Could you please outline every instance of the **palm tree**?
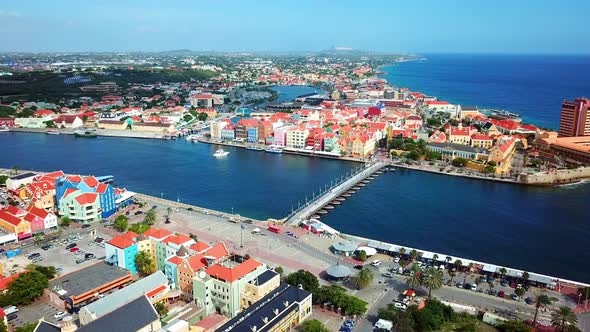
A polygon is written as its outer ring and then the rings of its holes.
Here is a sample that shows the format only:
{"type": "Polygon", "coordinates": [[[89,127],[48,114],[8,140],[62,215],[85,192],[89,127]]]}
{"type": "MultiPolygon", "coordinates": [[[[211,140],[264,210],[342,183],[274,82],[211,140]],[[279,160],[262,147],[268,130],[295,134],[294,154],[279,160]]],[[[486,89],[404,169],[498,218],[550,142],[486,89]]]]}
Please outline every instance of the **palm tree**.
{"type": "Polygon", "coordinates": [[[453,271],[449,270],[448,273],[450,277],[450,284],[452,285],[453,280],[456,275],[457,274],[453,271]]]}
{"type": "Polygon", "coordinates": [[[482,282],[483,281],[482,277],[477,277],[474,282],[479,289],[479,286],[482,282]]]}
{"type": "Polygon", "coordinates": [[[488,283],[490,294],[493,289],[494,287],[493,281],[491,280],[489,280],[488,283]]]}
{"type": "Polygon", "coordinates": [[[438,254],[434,254],[433,256],[433,260],[436,261],[437,261],[439,257],[438,254]]]}
{"type": "Polygon", "coordinates": [[[405,268],[408,264],[408,262],[407,261],[402,259],[399,263],[400,267],[402,267],[402,269],[406,269],[405,268]]]}
{"type": "Polygon", "coordinates": [[[468,273],[472,273],[473,271],[474,263],[470,262],[472,263],[470,263],[467,265],[468,271],[468,273]]]}
{"type": "Polygon", "coordinates": [[[154,225],[156,221],[156,216],[157,218],[156,212],[154,209],[150,209],[146,214],[144,218],[144,223],[145,223],[149,225],[154,225]]]}
{"type": "Polygon", "coordinates": [[[557,328],[561,332],[577,331],[579,330],[576,326],[577,322],[577,318],[573,311],[569,307],[565,306],[561,306],[559,309],[551,314],[551,320],[552,326],[557,328]]]}
{"type": "Polygon", "coordinates": [[[522,273],[522,277],[524,285],[526,285],[530,276],[528,272],[527,273],[526,271],[522,273]]]}
{"type": "Polygon", "coordinates": [[[407,278],[406,282],[410,288],[414,289],[421,285],[422,283],[421,273],[419,272],[415,272],[407,278]]]}
{"type": "Polygon", "coordinates": [[[456,266],[457,271],[459,271],[462,266],[462,261],[458,259],[454,262],[455,268],[456,266]]]}
{"type": "Polygon", "coordinates": [[[429,299],[431,296],[431,292],[434,288],[434,290],[441,288],[443,284],[443,274],[442,270],[439,270],[432,267],[431,267],[426,270],[426,271],[423,278],[423,285],[429,289],[428,295],[429,299]]]}
{"type": "Polygon", "coordinates": [[[413,248],[410,252],[410,255],[413,261],[415,261],[418,255],[418,252],[414,249],[413,248]]]}
{"type": "Polygon", "coordinates": [[[154,261],[148,252],[144,251],[140,251],[135,257],[134,261],[138,271],[145,275],[148,275],[154,273],[156,269],[155,263],[154,261]]]}
{"type": "Polygon", "coordinates": [[[446,263],[449,264],[449,262],[453,259],[449,256],[448,255],[445,259],[446,263]]]}
{"type": "Polygon", "coordinates": [[[358,289],[361,289],[369,285],[373,280],[374,276],[372,272],[372,271],[367,268],[363,268],[359,273],[357,277],[353,280],[358,289]]]}
{"type": "Polygon", "coordinates": [[[507,269],[503,267],[499,269],[499,271],[501,275],[501,279],[503,280],[505,275],[506,275],[507,271],[507,269]]]}
{"type": "Polygon", "coordinates": [[[164,222],[169,223],[170,223],[170,217],[172,212],[172,208],[171,207],[167,207],[166,212],[166,221],[164,222]]]}
{"type": "Polygon", "coordinates": [[[401,247],[399,250],[399,254],[402,256],[405,254],[406,250],[404,247],[401,247]]]}
{"type": "Polygon", "coordinates": [[[18,170],[19,172],[20,168],[19,166],[13,166],[13,169],[15,173],[15,175],[18,175],[18,170]]]}
{"type": "Polygon", "coordinates": [[[537,321],[538,312],[541,307],[544,307],[553,303],[553,302],[552,298],[545,294],[540,294],[536,296],[535,301],[535,313],[533,321],[533,326],[535,326],[537,321]]]}

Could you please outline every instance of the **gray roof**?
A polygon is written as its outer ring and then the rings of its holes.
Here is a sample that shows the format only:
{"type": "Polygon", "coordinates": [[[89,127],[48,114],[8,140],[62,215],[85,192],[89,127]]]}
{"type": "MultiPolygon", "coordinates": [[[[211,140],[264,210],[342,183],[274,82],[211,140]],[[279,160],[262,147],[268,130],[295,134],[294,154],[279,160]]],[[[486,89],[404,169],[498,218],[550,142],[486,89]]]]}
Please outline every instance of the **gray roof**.
{"type": "Polygon", "coordinates": [[[255,277],[251,280],[250,279],[249,283],[259,286],[264,284],[279,274],[272,270],[266,270],[266,271],[255,277]]]}
{"type": "Polygon", "coordinates": [[[146,296],[141,296],[98,319],[86,325],[79,328],[76,332],[102,332],[106,331],[111,332],[120,332],[137,331],[159,319],[159,316],[154,308],[146,296]]]}
{"type": "Polygon", "coordinates": [[[96,315],[96,317],[100,317],[118,308],[124,304],[144,295],[148,292],[155,289],[159,286],[168,284],[168,280],[162,271],[159,270],[154,273],[129,285],[122,289],[118,290],[107,296],[82,308],[82,310],[85,310],[96,315]]]}
{"type": "Polygon", "coordinates": [[[475,148],[468,145],[454,143],[448,142],[443,143],[439,143],[431,142],[433,143],[428,143],[428,146],[431,146],[440,148],[450,150],[462,151],[472,153],[478,153],[478,152],[475,148]]]}
{"type": "Polygon", "coordinates": [[[61,331],[61,327],[57,326],[45,321],[40,321],[42,322],[39,322],[35,329],[32,331],[37,332],[59,332],[61,331]]]}
{"type": "Polygon", "coordinates": [[[330,266],[326,269],[326,273],[330,276],[334,277],[335,278],[345,278],[351,275],[352,273],[351,269],[346,266],[338,264],[330,266]]]}
{"type": "Polygon", "coordinates": [[[13,180],[18,180],[25,179],[27,178],[36,176],[37,174],[30,172],[26,173],[23,173],[9,178],[13,180]]]}
{"type": "Polygon", "coordinates": [[[189,252],[188,251],[184,246],[180,246],[180,247],[176,254],[177,256],[182,257],[188,256],[189,252]]]}
{"type": "Polygon", "coordinates": [[[124,277],[130,274],[130,272],[122,268],[114,266],[111,266],[105,263],[98,263],[82,269],[52,280],[48,283],[50,288],[57,287],[66,291],[66,297],[79,295],[124,277]]]}
{"type": "Polygon", "coordinates": [[[466,106],[461,105],[461,109],[463,110],[470,111],[474,111],[478,110],[477,106],[464,105],[466,106]]]}
{"type": "Polygon", "coordinates": [[[358,244],[354,242],[347,240],[342,240],[332,245],[333,248],[338,251],[348,252],[352,252],[354,251],[358,248],[358,244]]]}
{"type": "Polygon", "coordinates": [[[267,331],[274,326],[286,316],[297,309],[297,303],[301,302],[311,295],[311,293],[303,289],[286,284],[281,284],[280,286],[229,321],[215,331],[220,332],[251,332],[254,326],[258,332],[267,331]],[[268,323],[263,322],[264,317],[268,319],[268,323]],[[278,315],[274,313],[278,309],[278,315]],[[288,306],[284,305],[288,302],[288,306]]]}

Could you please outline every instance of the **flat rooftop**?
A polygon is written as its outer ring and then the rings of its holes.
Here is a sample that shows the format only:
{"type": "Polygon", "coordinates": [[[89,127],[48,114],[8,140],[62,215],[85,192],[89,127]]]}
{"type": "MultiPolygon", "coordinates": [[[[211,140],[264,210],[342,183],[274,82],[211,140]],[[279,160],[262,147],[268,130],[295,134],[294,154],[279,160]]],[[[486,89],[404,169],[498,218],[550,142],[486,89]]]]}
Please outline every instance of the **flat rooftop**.
{"type": "Polygon", "coordinates": [[[27,178],[36,176],[37,174],[30,172],[26,173],[24,173],[11,177],[10,178],[10,179],[15,180],[25,179],[27,178]]]}
{"type": "Polygon", "coordinates": [[[543,139],[546,141],[556,146],[585,153],[590,153],[590,136],[578,136],[576,137],[560,137],[553,139],[543,139]]]}
{"type": "Polygon", "coordinates": [[[52,280],[48,283],[50,288],[57,288],[55,291],[62,289],[66,292],[65,296],[77,296],[129,275],[130,272],[122,268],[111,266],[103,262],[98,263],[87,267],[52,280]]]}

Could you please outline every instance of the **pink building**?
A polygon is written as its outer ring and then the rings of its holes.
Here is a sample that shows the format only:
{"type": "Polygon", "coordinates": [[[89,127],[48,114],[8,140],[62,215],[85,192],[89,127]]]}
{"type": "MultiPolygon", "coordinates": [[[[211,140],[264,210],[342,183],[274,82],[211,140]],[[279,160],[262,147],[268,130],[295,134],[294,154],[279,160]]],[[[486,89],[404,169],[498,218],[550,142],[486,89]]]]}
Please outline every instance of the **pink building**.
{"type": "Polygon", "coordinates": [[[286,134],[288,130],[292,126],[283,126],[274,129],[274,143],[272,144],[279,146],[285,146],[286,144],[286,134]]]}

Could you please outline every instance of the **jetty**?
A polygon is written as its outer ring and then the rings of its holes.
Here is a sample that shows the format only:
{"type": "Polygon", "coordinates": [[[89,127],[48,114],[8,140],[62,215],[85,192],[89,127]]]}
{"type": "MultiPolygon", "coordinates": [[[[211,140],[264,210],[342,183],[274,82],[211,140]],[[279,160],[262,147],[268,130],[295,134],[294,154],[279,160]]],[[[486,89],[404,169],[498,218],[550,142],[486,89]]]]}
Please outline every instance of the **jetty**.
{"type": "Polygon", "coordinates": [[[296,225],[316,214],[323,214],[328,213],[324,208],[340,196],[347,193],[351,188],[355,187],[359,190],[361,188],[356,186],[360,183],[389,164],[385,162],[377,162],[368,165],[358,172],[354,173],[349,177],[336,184],[310,201],[306,201],[306,203],[296,209],[292,210],[290,214],[284,219],[286,224],[296,225]]]}

